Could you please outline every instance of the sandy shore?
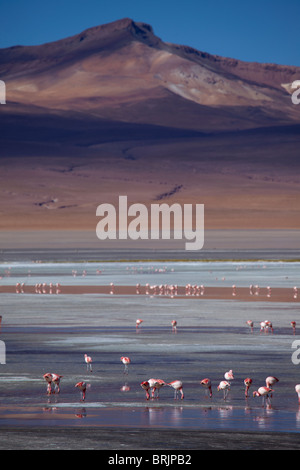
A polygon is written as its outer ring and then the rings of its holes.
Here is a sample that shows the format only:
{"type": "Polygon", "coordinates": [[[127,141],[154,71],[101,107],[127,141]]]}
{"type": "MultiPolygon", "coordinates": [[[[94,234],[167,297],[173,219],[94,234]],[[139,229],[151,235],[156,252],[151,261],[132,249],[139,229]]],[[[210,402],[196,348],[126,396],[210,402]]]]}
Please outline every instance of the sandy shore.
{"type": "MultiPolygon", "coordinates": [[[[284,302],[291,302],[295,303],[300,301],[300,296],[294,296],[294,290],[291,288],[272,288],[270,295],[267,288],[260,288],[258,294],[250,294],[250,289],[245,287],[238,287],[234,290],[228,287],[205,287],[202,295],[200,287],[192,293],[186,295],[185,286],[177,286],[177,295],[172,296],[175,300],[184,298],[195,299],[209,299],[249,301],[284,302]]],[[[70,295],[87,294],[107,294],[123,296],[132,295],[140,295],[138,296],[153,295],[166,296],[170,297],[169,293],[164,292],[160,295],[158,285],[154,293],[154,289],[150,289],[149,294],[146,294],[146,286],[140,286],[138,294],[136,286],[131,286],[119,285],[113,287],[113,294],[110,293],[112,289],[110,285],[92,286],[83,285],[77,286],[60,286],[58,291],[55,286],[51,289],[47,286],[36,290],[35,286],[27,286],[19,287],[8,285],[6,286],[0,286],[0,293],[34,294],[34,293],[46,295],[47,294],[66,294],[70,295]]]]}
{"type": "Polygon", "coordinates": [[[151,454],[161,453],[162,450],[175,455],[182,450],[300,450],[299,434],[275,433],[232,432],[218,431],[211,432],[190,430],[171,430],[110,428],[68,428],[56,427],[55,429],[35,428],[0,428],[0,449],[13,450],[103,450],[103,460],[116,455],[106,451],[117,451],[121,456],[133,449],[131,455],[137,455],[137,450],[152,450],[151,454]]]}

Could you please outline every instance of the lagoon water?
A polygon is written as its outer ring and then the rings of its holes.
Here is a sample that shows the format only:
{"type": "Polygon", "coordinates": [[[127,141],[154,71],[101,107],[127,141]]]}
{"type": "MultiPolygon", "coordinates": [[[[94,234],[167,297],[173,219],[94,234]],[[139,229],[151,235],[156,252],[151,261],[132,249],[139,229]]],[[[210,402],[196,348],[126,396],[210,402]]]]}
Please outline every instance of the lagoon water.
{"type": "MultiPolygon", "coordinates": [[[[161,296],[84,294],[80,295],[54,294],[15,294],[1,293],[2,326],[0,336],[6,347],[6,364],[0,364],[0,428],[24,427],[29,429],[34,426],[52,428],[61,426],[70,427],[143,428],[184,430],[182,429],[300,433],[300,409],[294,387],[300,380],[300,365],[292,363],[293,343],[299,336],[293,334],[290,322],[294,320],[300,325],[300,309],[299,298],[292,302],[250,302],[235,300],[224,300],[173,298],[161,296]],[[178,378],[183,382],[184,400],[174,400],[173,388],[166,386],[161,389],[159,399],[147,400],[139,383],[152,377],[169,382],[178,378]],[[264,384],[268,375],[279,377],[270,406],[262,407],[262,398],[253,398],[252,392],[264,384]],[[46,395],[46,385],[42,375],[47,372],[62,374],[60,394],[46,395]],[[230,368],[235,377],[226,401],[216,387],[230,368]],[[207,376],[212,380],[213,395],[210,399],[198,382],[207,376]],[[88,387],[85,403],[80,401],[80,394],[74,385],[81,380],[87,381],[88,387]],[[273,321],[274,333],[260,334],[259,322],[266,319],[273,321]],[[251,376],[253,382],[249,398],[245,400],[243,379],[251,376]],[[124,367],[119,358],[124,355],[132,358],[128,374],[124,374],[124,367]],[[85,352],[93,357],[93,371],[88,373],[84,359],[85,352]],[[247,319],[254,320],[254,332],[250,331],[246,324],[247,319]],[[175,318],[178,323],[177,333],[172,332],[171,322],[175,318]],[[141,328],[137,330],[135,324],[137,318],[144,319],[141,328]]],[[[262,287],[300,287],[300,263],[269,262],[77,263],[46,263],[14,262],[0,264],[0,285],[14,285],[18,282],[33,285],[40,282],[68,285],[109,285],[112,281],[115,285],[156,284],[200,284],[219,287],[236,285],[242,287],[257,284],[262,287]]]]}

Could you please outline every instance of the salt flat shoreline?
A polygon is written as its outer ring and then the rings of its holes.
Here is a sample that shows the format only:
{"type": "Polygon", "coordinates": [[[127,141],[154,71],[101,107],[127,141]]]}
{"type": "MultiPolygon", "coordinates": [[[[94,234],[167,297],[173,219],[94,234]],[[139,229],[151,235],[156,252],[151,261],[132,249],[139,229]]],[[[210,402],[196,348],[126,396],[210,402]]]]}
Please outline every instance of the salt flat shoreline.
{"type": "MultiPolygon", "coordinates": [[[[202,296],[198,289],[198,293],[185,295],[185,286],[177,286],[177,295],[171,296],[175,299],[180,299],[184,298],[201,300],[202,299],[250,301],[283,302],[291,302],[295,303],[300,302],[300,295],[294,297],[294,292],[293,288],[272,288],[269,295],[267,287],[260,288],[258,295],[250,293],[249,287],[236,287],[234,291],[231,287],[205,287],[202,296]]],[[[118,285],[113,287],[113,295],[111,292],[112,287],[109,285],[80,285],[76,286],[66,285],[59,286],[59,290],[57,292],[55,285],[51,290],[48,285],[38,291],[34,285],[25,285],[16,289],[16,285],[5,285],[0,287],[0,294],[10,293],[11,294],[15,293],[19,295],[28,294],[43,294],[41,295],[54,294],[79,295],[90,294],[128,296],[135,296],[158,295],[161,297],[170,297],[170,294],[166,294],[153,293],[153,289],[148,295],[146,292],[146,287],[141,285],[138,294],[136,286],[124,285],[118,285]]]]}
{"type": "Polygon", "coordinates": [[[111,451],[116,451],[120,456],[131,451],[131,455],[137,455],[137,451],[154,451],[150,454],[165,452],[169,454],[177,454],[184,450],[186,455],[190,449],[195,451],[204,450],[300,450],[300,436],[296,433],[220,431],[213,432],[189,430],[165,430],[134,428],[101,428],[97,427],[87,428],[76,427],[70,428],[59,427],[51,428],[0,428],[0,450],[100,450],[104,462],[108,457],[116,455],[111,451]]]}

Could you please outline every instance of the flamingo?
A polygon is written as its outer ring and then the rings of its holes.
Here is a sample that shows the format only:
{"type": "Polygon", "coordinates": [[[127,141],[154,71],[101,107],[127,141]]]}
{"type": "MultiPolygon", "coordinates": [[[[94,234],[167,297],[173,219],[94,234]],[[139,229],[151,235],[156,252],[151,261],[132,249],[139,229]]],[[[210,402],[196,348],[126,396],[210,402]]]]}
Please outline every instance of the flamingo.
{"type": "Polygon", "coordinates": [[[146,392],[146,399],[148,400],[150,397],[149,391],[150,387],[150,385],[148,381],[144,381],[140,384],[141,386],[146,392]]]}
{"type": "Polygon", "coordinates": [[[279,379],[273,376],[268,376],[266,379],[266,385],[267,387],[274,386],[278,381],[279,383],[279,379]]]}
{"type": "Polygon", "coordinates": [[[77,383],[76,383],[75,387],[80,388],[78,389],[82,392],[82,396],[81,401],[85,401],[86,389],[86,382],[82,381],[77,383]]]}
{"type": "Polygon", "coordinates": [[[173,381],[167,384],[167,385],[172,387],[175,390],[174,399],[177,399],[178,397],[178,392],[182,393],[181,394],[181,399],[184,399],[183,386],[182,382],[179,380],[175,380],[173,381]]]}
{"type": "Polygon", "coordinates": [[[128,374],[128,365],[129,365],[131,361],[129,357],[125,357],[123,355],[120,359],[122,363],[123,363],[125,367],[124,368],[124,373],[128,374]]]}
{"type": "Polygon", "coordinates": [[[64,376],[56,374],[51,374],[52,376],[52,382],[54,385],[54,394],[56,390],[57,393],[60,393],[60,388],[59,383],[60,385],[60,379],[64,376]]]}
{"type": "Polygon", "coordinates": [[[265,331],[266,324],[265,321],[261,321],[263,322],[260,322],[260,333],[263,331],[265,331]]]}
{"type": "Polygon", "coordinates": [[[293,287],[294,292],[294,296],[292,296],[296,299],[297,299],[298,291],[297,287],[295,287],[297,286],[293,287]]]}
{"type": "Polygon", "coordinates": [[[252,320],[247,320],[246,323],[251,329],[252,334],[253,332],[253,328],[254,324],[252,320]]]}
{"type": "Polygon", "coordinates": [[[201,379],[200,384],[208,390],[209,390],[209,394],[211,398],[212,397],[212,393],[211,380],[208,378],[206,378],[202,380],[201,379]]]}
{"type": "Polygon", "coordinates": [[[267,320],[265,320],[265,331],[266,331],[268,332],[270,328],[272,333],[273,333],[273,327],[271,322],[267,320]]]}
{"type": "Polygon", "coordinates": [[[228,393],[228,392],[230,389],[230,383],[227,381],[221,381],[217,387],[218,391],[223,390],[224,401],[225,400],[226,400],[228,393]]]}
{"type": "Polygon", "coordinates": [[[258,390],[253,392],[253,397],[263,397],[263,406],[265,403],[266,398],[269,402],[270,398],[269,396],[271,393],[271,397],[272,395],[273,390],[272,389],[268,387],[263,386],[258,389],[258,390]]]}
{"type": "Polygon", "coordinates": [[[232,285],[232,295],[235,296],[236,296],[236,285],[232,285]]]}
{"type": "Polygon", "coordinates": [[[136,328],[139,328],[141,324],[143,321],[144,320],[138,319],[136,321],[136,328]]]}
{"type": "Polygon", "coordinates": [[[177,322],[176,320],[172,320],[171,324],[172,326],[172,330],[173,332],[177,332],[177,322]]]}
{"type": "MultiPolygon", "coordinates": [[[[279,383],[279,379],[273,376],[268,376],[266,379],[266,387],[269,388],[272,386],[274,386],[278,381],[279,383]]],[[[272,393],[271,396],[272,398],[272,393]]]]}
{"type": "Polygon", "coordinates": [[[295,390],[298,396],[299,406],[300,404],[300,384],[298,384],[295,386],[295,390]]]}
{"type": "Polygon", "coordinates": [[[235,379],[234,378],[233,371],[231,370],[227,371],[229,372],[225,372],[224,377],[226,381],[230,381],[235,379]]]}
{"type": "Polygon", "coordinates": [[[159,398],[159,392],[160,388],[167,384],[165,382],[165,381],[161,379],[148,379],[148,382],[151,389],[152,387],[152,398],[155,398],[155,390],[157,390],[157,393],[156,398],[159,398]]]}
{"type": "Polygon", "coordinates": [[[244,379],[244,384],[246,388],[245,389],[245,396],[247,399],[248,395],[248,391],[252,383],[252,379],[251,378],[248,378],[244,379]]]}
{"type": "Polygon", "coordinates": [[[43,377],[47,383],[47,393],[49,396],[52,392],[52,375],[51,373],[47,373],[43,375],[43,377]]]}
{"type": "Polygon", "coordinates": [[[296,321],[291,321],[291,325],[293,329],[293,334],[295,334],[296,330],[296,321]]]}
{"type": "Polygon", "coordinates": [[[91,372],[92,372],[92,358],[86,354],[84,354],[84,358],[87,365],[87,370],[91,372]]]}

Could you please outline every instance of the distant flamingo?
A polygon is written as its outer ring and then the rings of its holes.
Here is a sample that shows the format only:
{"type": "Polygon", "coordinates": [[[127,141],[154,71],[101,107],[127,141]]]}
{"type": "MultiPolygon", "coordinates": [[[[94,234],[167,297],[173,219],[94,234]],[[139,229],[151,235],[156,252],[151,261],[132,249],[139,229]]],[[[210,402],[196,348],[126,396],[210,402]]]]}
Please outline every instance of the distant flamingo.
{"type": "Polygon", "coordinates": [[[267,286],[267,297],[271,297],[271,287],[269,286],[267,286]]]}
{"type": "Polygon", "coordinates": [[[228,393],[228,392],[230,389],[230,383],[227,381],[221,381],[217,387],[218,391],[223,390],[223,394],[224,400],[226,400],[228,393]]]}
{"type": "Polygon", "coordinates": [[[92,372],[92,358],[86,354],[84,354],[84,358],[87,365],[87,370],[91,372],[92,372]]]}
{"type": "Polygon", "coordinates": [[[262,331],[265,331],[266,324],[265,321],[261,321],[263,322],[260,322],[260,333],[262,333],[262,331]]]}
{"type": "Polygon", "coordinates": [[[269,387],[274,386],[278,381],[279,383],[279,379],[273,376],[268,376],[266,379],[266,386],[269,387]]]}
{"type": "Polygon", "coordinates": [[[244,380],[244,384],[246,388],[245,389],[245,396],[247,399],[248,395],[248,392],[250,387],[252,383],[252,379],[251,378],[247,378],[245,379],[244,380]]]}
{"type": "Polygon", "coordinates": [[[54,394],[56,390],[57,393],[60,393],[60,379],[64,376],[56,374],[52,374],[52,382],[54,385],[54,394]]]}
{"type": "Polygon", "coordinates": [[[165,381],[161,379],[148,379],[148,382],[151,389],[152,387],[152,398],[155,398],[155,391],[157,390],[156,398],[159,398],[159,392],[160,388],[167,384],[165,382],[165,381]]]}
{"type": "Polygon", "coordinates": [[[232,295],[235,296],[236,296],[236,285],[232,285],[232,295]]]}
{"type": "Polygon", "coordinates": [[[177,322],[176,320],[172,320],[171,324],[172,326],[172,331],[176,333],[177,331],[177,322]]]}
{"type": "Polygon", "coordinates": [[[122,363],[123,363],[125,367],[124,368],[124,374],[128,374],[128,365],[129,365],[131,361],[129,357],[125,357],[123,355],[120,359],[122,363]]]}
{"type": "Polygon", "coordinates": [[[295,334],[296,330],[296,321],[291,321],[291,325],[293,329],[293,334],[295,334]]]}
{"type": "Polygon", "coordinates": [[[273,328],[272,324],[269,320],[265,320],[265,331],[268,332],[269,330],[270,329],[273,334],[273,328]]]}
{"type": "Polygon", "coordinates": [[[47,383],[47,393],[49,396],[52,392],[52,375],[51,373],[47,373],[43,375],[43,377],[47,383]]]}
{"type": "Polygon", "coordinates": [[[146,393],[146,399],[148,400],[150,397],[149,391],[150,387],[150,385],[148,381],[144,381],[140,384],[141,386],[145,391],[146,393]]]}
{"type": "Polygon", "coordinates": [[[209,396],[212,397],[212,393],[211,380],[208,378],[206,378],[202,380],[201,379],[200,384],[208,390],[209,390],[209,396]]]}
{"type": "Polygon", "coordinates": [[[298,396],[299,406],[300,404],[300,384],[298,384],[295,386],[295,390],[298,396]]]}
{"type": "Polygon", "coordinates": [[[172,387],[175,391],[174,395],[174,399],[177,399],[178,397],[178,393],[179,391],[181,395],[181,399],[184,399],[183,386],[182,382],[179,380],[175,380],[173,381],[167,384],[167,385],[172,387]]]}
{"type": "Polygon", "coordinates": [[[82,381],[80,382],[79,382],[74,386],[76,387],[82,392],[82,396],[81,401],[85,401],[86,391],[86,382],[82,381]]]}
{"type": "Polygon", "coordinates": [[[260,397],[260,395],[263,399],[263,407],[267,398],[268,402],[270,402],[270,398],[272,395],[273,390],[271,388],[262,386],[264,387],[261,387],[256,391],[253,392],[253,397],[260,397]]]}
{"type": "Polygon", "coordinates": [[[136,328],[139,328],[141,324],[143,321],[144,320],[138,319],[136,321],[136,328]]]}
{"type": "Polygon", "coordinates": [[[253,328],[254,324],[252,320],[247,320],[246,323],[251,329],[252,334],[253,332],[253,328]]]}
{"type": "Polygon", "coordinates": [[[296,300],[298,295],[298,290],[296,286],[293,288],[294,292],[294,296],[293,296],[296,300]]]}
{"type": "MultiPolygon", "coordinates": [[[[273,376],[268,376],[266,379],[266,387],[269,388],[273,386],[278,382],[279,382],[279,379],[273,376]]],[[[272,393],[271,396],[272,398],[272,393]]]]}
{"type": "Polygon", "coordinates": [[[114,294],[114,284],[112,283],[110,283],[110,294],[114,294]]]}
{"type": "Polygon", "coordinates": [[[234,378],[233,371],[231,370],[227,371],[229,372],[225,372],[224,377],[226,381],[230,381],[235,379],[234,378]]]}

